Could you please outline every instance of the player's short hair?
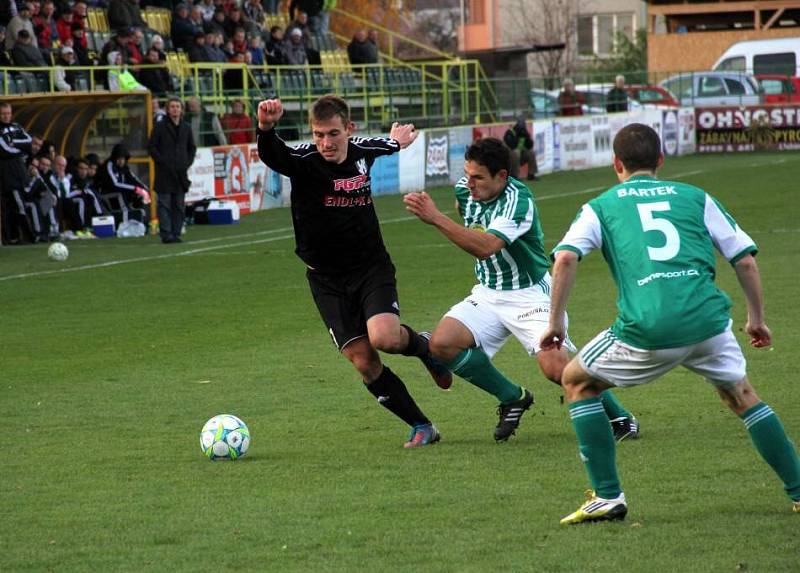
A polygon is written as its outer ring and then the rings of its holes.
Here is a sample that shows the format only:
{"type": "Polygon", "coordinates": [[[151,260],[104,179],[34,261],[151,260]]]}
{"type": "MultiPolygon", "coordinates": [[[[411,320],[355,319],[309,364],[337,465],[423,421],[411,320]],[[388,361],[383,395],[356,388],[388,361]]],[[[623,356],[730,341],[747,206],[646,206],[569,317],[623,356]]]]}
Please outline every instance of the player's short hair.
{"type": "Polygon", "coordinates": [[[661,141],[655,130],[648,126],[640,123],[632,123],[621,129],[614,139],[613,146],[614,155],[620,160],[627,171],[632,172],[644,169],[654,171],[658,168],[659,161],[661,154],[661,141]]]}
{"type": "Polygon", "coordinates": [[[319,98],[312,106],[309,111],[309,119],[311,123],[316,122],[329,120],[336,116],[341,118],[344,126],[347,127],[350,122],[350,112],[349,107],[346,101],[340,97],[334,94],[328,94],[319,98]]]}
{"type": "Polygon", "coordinates": [[[509,149],[500,139],[492,137],[486,137],[475,140],[468,148],[465,153],[465,160],[477,163],[486,167],[490,175],[494,177],[500,170],[504,169],[509,173],[511,169],[511,158],[509,149]]]}

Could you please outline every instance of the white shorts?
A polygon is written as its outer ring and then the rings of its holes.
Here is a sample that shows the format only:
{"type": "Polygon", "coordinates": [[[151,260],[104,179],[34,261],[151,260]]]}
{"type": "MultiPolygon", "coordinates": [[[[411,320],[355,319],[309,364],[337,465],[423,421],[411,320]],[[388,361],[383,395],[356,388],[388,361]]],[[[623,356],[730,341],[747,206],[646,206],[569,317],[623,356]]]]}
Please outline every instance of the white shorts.
{"type": "MultiPolygon", "coordinates": [[[[470,295],[450,309],[445,316],[458,320],[471,332],[476,344],[480,348],[491,358],[498,352],[512,333],[531,356],[540,351],[539,339],[549,324],[550,298],[550,275],[546,274],[542,281],[543,286],[537,285],[523,289],[508,291],[499,291],[487,288],[480,284],[474,286],[470,295]]],[[[564,345],[573,353],[576,349],[568,337],[564,345]]]]}
{"type": "Polygon", "coordinates": [[[724,386],[741,381],[746,376],[746,361],[732,331],[730,322],[725,331],[708,339],[695,344],[674,348],[649,350],[637,348],[618,340],[610,330],[602,331],[579,352],[578,358],[583,369],[593,377],[605,381],[618,387],[624,387],[646,384],[678,366],[682,366],[703,376],[715,386],[724,386]]]}

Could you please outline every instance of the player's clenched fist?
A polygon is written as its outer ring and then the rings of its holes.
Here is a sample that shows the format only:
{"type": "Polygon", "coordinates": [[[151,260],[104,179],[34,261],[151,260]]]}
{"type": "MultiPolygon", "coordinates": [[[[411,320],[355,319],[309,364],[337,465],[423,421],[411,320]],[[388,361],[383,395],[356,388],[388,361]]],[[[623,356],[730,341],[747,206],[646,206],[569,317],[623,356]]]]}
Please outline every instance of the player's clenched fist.
{"type": "Polygon", "coordinates": [[[283,109],[280,99],[270,99],[259,102],[257,113],[259,127],[261,130],[270,130],[276,122],[280,119],[283,113],[283,109]]]}

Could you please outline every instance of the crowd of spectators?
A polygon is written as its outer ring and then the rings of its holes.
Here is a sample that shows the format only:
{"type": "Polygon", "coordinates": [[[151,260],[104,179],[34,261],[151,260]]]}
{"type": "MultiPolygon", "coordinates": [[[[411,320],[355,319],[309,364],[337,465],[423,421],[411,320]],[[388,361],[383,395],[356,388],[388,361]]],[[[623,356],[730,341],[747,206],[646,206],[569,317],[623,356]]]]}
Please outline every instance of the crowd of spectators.
{"type": "MultiPolygon", "coordinates": [[[[282,4],[288,10],[289,22],[285,29],[276,25],[266,28],[267,14],[278,14],[279,0],[37,0],[0,0],[0,40],[5,50],[0,49],[0,68],[26,68],[12,72],[12,76],[23,78],[26,91],[38,91],[45,85],[61,92],[86,91],[93,82],[113,91],[149,90],[156,100],[164,100],[179,90],[178,79],[171,75],[167,65],[167,51],[182,51],[191,63],[238,63],[274,66],[320,65],[322,57],[312,41],[313,36],[328,33],[330,10],[336,6],[336,0],[291,0],[282,4]],[[104,8],[111,34],[102,46],[90,42],[92,31],[88,29],[89,8],[104,8]],[[142,11],[149,8],[164,8],[171,11],[170,34],[162,36],[148,26],[142,11]],[[90,75],[87,67],[102,66],[90,75]]],[[[245,126],[246,105],[241,102],[231,104],[227,113],[219,116],[206,109],[196,99],[186,101],[187,118],[193,122],[198,146],[253,141],[252,127],[245,126]]],[[[375,31],[358,30],[347,50],[352,64],[377,64],[379,55],[375,31]]],[[[222,87],[228,93],[243,89],[241,69],[229,69],[222,73],[222,87]]]]}

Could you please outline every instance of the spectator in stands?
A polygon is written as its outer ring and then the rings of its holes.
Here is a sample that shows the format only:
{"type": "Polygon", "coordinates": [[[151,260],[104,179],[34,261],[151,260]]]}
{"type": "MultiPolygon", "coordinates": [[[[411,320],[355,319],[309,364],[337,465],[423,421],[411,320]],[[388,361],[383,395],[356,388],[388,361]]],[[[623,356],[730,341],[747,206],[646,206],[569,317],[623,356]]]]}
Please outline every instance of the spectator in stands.
{"type": "Polygon", "coordinates": [[[167,118],[155,124],[147,149],[155,164],[155,178],[154,185],[158,195],[158,216],[160,224],[160,234],[162,243],[180,243],[184,220],[185,194],[189,191],[190,185],[188,171],[195,158],[196,150],[191,126],[182,119],[182,105],[179,99],[171,98],[167,105],[167,118]]]}
{"type": "MultiPolygon", "coordinates": [[[[4,49],[0,49],[0,67],[13,67],[13,63],[10,57],[8,52],[4,49]]],[[[0,48],[5,46],[6,32],[6,27],[0,24],[0,48]]],[[[0,81],[4,78],[5,73],[0,74],[0,81]]]]}
{"type": "Polygon", "coordinates": [[[144,35],[140,28],[133,28],[126,44],[126,47],[128,51],[128,64],[140,64],[144,62],[144,35]]]}
{"type": "Polygon", "coordinates": [[[261,35],[254,35],[249,38],[247,51],[250,53],[251,58],[251,62],[253,65],[262,66],[265,64],[265,52],[262,43],[261,35]]]}
{"type": "Polygon", "coordinates": [[[75,23],[74,14],[71,8],[67,7],[60,12],[60,15],[56,22],[57,30],[59,39],[62,41],[72,37],[72,24],[75,23]]]}
{"type": "Polygon", "coordinates": [[[193,46],[188,51],[188,60],[193,63],[202,62],[210,62],[214,61],[209,51],[206,47],[206,36],[204,32],[198,31],[195,37],[193,46]]]}
{"type": "Polygon", "coordinates": [[[138,82],[132,73],[125,66],[120,52],[110,52],[107,58],[108,65],[113,67],[108,71],[107,78],[107,86],[110,91],[120,91],[124,92],[131,91],[147,91],[147,88],[138,82]]]}
{"type": "Polygon", "coordinates": [[[164,41],[160,35],[156,34],[151,37],[149,49],[154,49],[158,52],[159,56],[159,61],[166,62],[166,55],[164,41]]]}
{"type": "Polygon", "coordinates": [[[232,39],[238,29],[246,30],[247,26],[247,23],[242,11],[238,7],[234,6],[228,14],[224,24],[226,38],[232,39]]]}
{"type": "Polygon", "coordinates": [[[271,14],[278,14],[278,8],[279,0],[262,0],[262,5],[266,13],[271,14]]]}
{"type": "Polygon", "coordinates": [[[284,51],[287,63],[290,65],[304,65],[308,63],[308,58],[306,48],[303,39],[303,33],[300,28],[293,28],[290,33],[288,39],[284,41],[284,51]]]}
{"type": "Polygon", "coordinates": [[[171,90],[171,80],[169,72],[162,64],[158,50],[153,47],[146,52],[145,62],[149,66],[142,69],[138,72],[138,82],[149,89],[155,98],[166,96],[171,90]]]}
{"type": "Polygon", "coordinates": [[[26,30],[32,39],[32,45],[38,48],[34,28],[31,19],[32,8],[29,2],[22,2],[17,5],[17,14],[8,22],[5,49],[12,50],[18,39],[18,35],[21,30],[26,30]]]}
{"type": "Polygon", "coordinates": [[[368,41],[367,31],[363,28],[357,30],[347,48],[348,55],[350,63],[354,65],[369,64],[373,64],[378,63],[378,54],[376,45],[368,41]]]}
{"type": "Polygon", "coordinates": [[[310,46],[311,31],[308,25],[308,17],[306,13],[302,11],[297,11],[295,19],[291,21],[284,31],[284,38],[288,38],[293,29],[298,28],[303,32],[304,43],[308,46],[310,46]]]}
{"type": "Polygon", "coordinates": [[[196,29],[204,30],[205,21],[203,17],[203,12],[201,8],[197,5],[191,5],[189,13],[189,19],[192,23],[196,29]]]}
{"type": "Polygon", "coordinates": [[[129,165],[130,153],[125,145],[120,143],[114,146],[109,157],[97,171],[96,181],[99,180],[101,196],[108,206],[122,213],[122,219],[127,220],[131,215],[146,224],[149,219],[149,210],[144,208],[150,201],[150,197],[147,187],[132,171],[129,165]]]}
{"type": "Polygon", "coordinates": [[[270,36],[265,45],[266,60],[268,65],[283,65],[287,64],[284,49],[284,37],[283,30],[280,26],[274,25],[270,30],[270,36]]]}
{"type": "Polygon", "coordinates": [[[204,31],[209,32],[220,33],[224,35],[227,40],[225,23],[227,18],[227,16],[223,8],[217,6],[211,20],[206,21],[204,24],[204,31]]]}
{"type": "Polygon", "coordinates": [[[208,32],[206,35],[206,48],[211,56],[213,62],[222,63],[228,63],[228,58],[222,47],[224,41],[222,33],[208,32]]]}
{"type": "Polygon", "coordinates": [[[34,39],[31,34],[27,29],[20,29],[17,35],[17,40],[12,49],[10,54],[16,67],[46,67],[47,65],[40,50],[34,45],[34,39]]]}
{"type": "Polygon", "coordinates": [[[534,143],[525,123],[525,119],[521,117],[517,121],[514,126],[507,129],[503,137],[503,141],[510,151],[511,165],[511,169],[509,173],[512,177],[519,179],[520,173],[520,167],[523,165],[528,165],[527,180],[537,180],[538,167],[534,150],[534,143]]]}
{"type": "Polygon", "coordinates": [[[574,84],[571,79],[565,79],[563,83],[563,88],[559,95],[557,100],[559,105],[561,116],[579,116],[583,115],[583,111],[582,106],[585,102],[585,98],[582,94],[575,91],[574,84]]]}
{"type": "Polygon", "coordinates": [[[171,35],[173,46],[177,49],[179,48],[187,52],[194,43],[194,38],[198,30],[194,24],[189,18],[189,7],[183,3],[179,3],[175,8],[171,25],[171,35]]]}
{"type": "Polygon", "coordinates": [[[32,18],[33,25],[39,48],[43,50],[51,50],[54,42],[60,39],[54,15],[55,11],[55,6],[53,0],[45,0],[40,9],[38,14],[32,18]]]}
{"type": "Polygon", "coordinates": [[[619,112],[626,112],[628,109],[628,97],[627,92],[625,89],[625,79],[623,75],[617,75],[615,79],[615,84],[606,95],[606,108],[608,113],[619,112]]]}
{"type": "MultiPolygon", "coordinates": [[[[319,16],[323,8],[324,0],[291,0],[288,7],[288,11],[290,19],[295,19],[295,11],[303,11],[307,16],[307,23],[310,28],[310,32],[317,33],[320,28],[319,16]]],[[[304,34],[308,31],[303,30],[304,34]]]]}
{"type": "Polygon", "coordinates": [[[135,27],[146,28],[147,24],[142,17],[139,0],[110,0],[107,10],[107,17],[109,28],[114,29],[135,27]]]}
{"type": "Polygon", "coordinates": [[[330,25],[330,13],[337,5],[337,0],[324,0],[322,9],[319,16],[319,28],[318,33],[325,34],[329,33],[330,25]]]}
{"type": "Polygon", "coordinates": [[[85,31],[80,25],[74,23],[72,30],[73,37],[72,40],[72,47],[74,51],[77,65],[82,66],[91,66],[99,64],[97,57],[93,57],[94,53],[90,53],[85,44],[86,44],[85,31]]]}
{"type": "Polygon", "coordinates": [[[128,45],[134,30],[130,28],[125,28],[123,29],[119,29],[104,45],[101,51],[100,58],[103,66],[108,62],[108,55],[112,52],[118,52],[121,54],[123,64],[127,64],[129,59],[128,45]]]}
{"type": "Polygon", "coordinates": [[[88,24],[88,7],[86,3],[81,0],[79,0],[74,3],[72,7],[73,17],[73,23],[78,23],[85,31],[88,24]]]}
{"type": "MultiPolygon", "coordinates": [[[[221,145],[225,145],[227,142],[220,120],[214,113],[205,109],[198,98],[192,97],[187,102],[187,110],[185,115],[185,119],[189,124],[191,128],[194,144],[198,147],[204,147],[221,145]]],[[[241,72],[238,70],[228,70],[238,72],[241,77],[241,72]]]]}
{"type": "Polygon", "coordinates": [[[12,0],[0,0],[0,24],[4,29],[8,25],[10,21],[17,13],[16,3],[12,0]]]}
{"type": "Polygon", "coordinates": [[[74,49],[66,46],[61,48],[59,58],[54,69],[54,81],[57,91],[68,92],[77,90],[77,84],[78,72],[68,68],[76,66],[76,59],[74,49]]]}
{"type": "Polygon", "coordinates": [[[261,4],[261,0],[245,0],[243,7],[244,14],[251,26],[251,33],[260,34],[263,26],[265,15],[265,11],[261,4]]]}
{"type": "Polygon", "coordinates": [[[367,34],[367,40],[377,47],[375,49],[379,51],[378,36],[378,31],[375,29],[370,29],[367,34]]]}
{"type": "Polygon", "coordinates": [[[222,127],[226,135],[229,144],[245,144],[255,142],[255,134],[252,120],[248,114],[244,111],[244,103],[240,100],[234,100],[231,105],[232,111],[224,114],[221,121],[222,127]]]}
{"type": "Polygon", "coordinates": [[[246,36],[246,32],[244,28],[240,27],[235,30],[233,35],[231,38],[232,48],[234,53],[244,53],[248,51],[248,46],[246,36]]]}
{"type": "Polygon", "coordinates": [[[204,23],[208,22],[212,19],[216,9],[216,4],[215,6],[214,0],[202,0],[201,4],[196,4],[201,10],[204,23]]]}

